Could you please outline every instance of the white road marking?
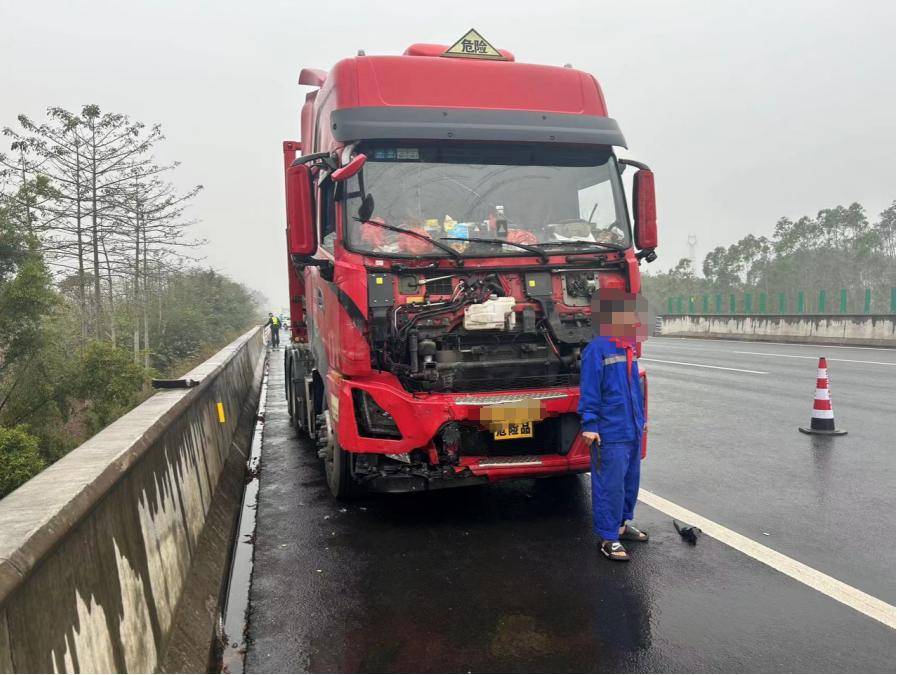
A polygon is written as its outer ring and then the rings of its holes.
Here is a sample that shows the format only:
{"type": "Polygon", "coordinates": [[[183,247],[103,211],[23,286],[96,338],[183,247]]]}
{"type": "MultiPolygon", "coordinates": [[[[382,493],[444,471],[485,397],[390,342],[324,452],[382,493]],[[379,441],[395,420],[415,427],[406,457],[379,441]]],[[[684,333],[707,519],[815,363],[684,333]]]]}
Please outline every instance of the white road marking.
{"type": "Polygon", "coordinates": [[[652,362],[695,367],[706,368],[721,370],[764,375],[769,372],[726,367],[705,364],[701,364],[686,362],[673,361],[641,357],[643,358],[637,359],[641,362],[652,362]]]}
{"type": "Polygon", "coordinates": [[[759,543],[642,488],[639,492],[639,500],[679,521],[699,527],[705,534],[774,569],[891,628],[897,627],[897,608],[879,599],[759,543]]]}
{"type": "Polygon", "coordinates": [[[794,342],[774,342],[762,340],[740,340],[725,338],[699,338],[664,336],[651,336],[649,340],[662,340],[690,342],[711,342],[719,344],[734,343],[769,345],[777,345],[793,347],[803,347],[845,349],[867,350],[895,352],[894,348],[888,347],[878,347],[843,345],[831,345],[810,343],[794,342]]]}
{"type": "MultiPolygon", "coordinates": [[[[794,355],[773,353],[764,353],[748,351],[734,351],[731,353],[753,355],[771,357],[795,358],[819,360],[817,356],[794,355]]],[[[892,362],[884,362],[860,360],[833,358],[826,357],[826,361],[883,365],[895,366],[896,364],[892,362]]]]}

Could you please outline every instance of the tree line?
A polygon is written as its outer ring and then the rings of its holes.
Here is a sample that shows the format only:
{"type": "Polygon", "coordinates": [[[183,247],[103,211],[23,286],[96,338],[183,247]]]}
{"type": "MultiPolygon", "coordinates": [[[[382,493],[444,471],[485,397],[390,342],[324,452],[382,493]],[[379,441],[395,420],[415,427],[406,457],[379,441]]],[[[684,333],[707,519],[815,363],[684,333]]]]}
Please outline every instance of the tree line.
{"type": "Polygon", "coordinates": [[[196,220],[189,215],[189,206],[203,186],[180,190],[170,181],[179,163],[161,163],[155,157],[165,138],[159,125],[148,126],[124,114],[103,112],[97,105],[86,105],[76,112],[53,106],[39,122],[20,114],[15,125],[2,128],[9,150],[0,153],[0,498],[148,396],[150,376],[181,374],[235,337],[260,317],[261,297],[222,274],[203,268],[197,253],[204,242],[191,233],[196,220]]]}
{"type": "Polygon", "coordinates": [[[643,278],[643,292],[659,313],[666,313],[669,298],[693,298],[708,295],[723,295],[728,308],[728,297],[762,296],[771,298],[786,293],[793,311],[796,297],[826,291],[833,304],[827,311],[838,311],[833,303],[838,302],[843,288],[848,306],[858,313],[867,306],[867,294],[870,301],[868,309],[873,313],[890,313],[892,289],[895,285],[895,203],[893,202],[871,222],[862,206],[857,203],[820,210],[815,216],[804,216],[796,220],[783,217],[778,220],[770,237],[751,234],[728,246],[717,246],[704,257],[699,274],[687,257],[665,272],[651,274],[648,270],[643,278]]]}

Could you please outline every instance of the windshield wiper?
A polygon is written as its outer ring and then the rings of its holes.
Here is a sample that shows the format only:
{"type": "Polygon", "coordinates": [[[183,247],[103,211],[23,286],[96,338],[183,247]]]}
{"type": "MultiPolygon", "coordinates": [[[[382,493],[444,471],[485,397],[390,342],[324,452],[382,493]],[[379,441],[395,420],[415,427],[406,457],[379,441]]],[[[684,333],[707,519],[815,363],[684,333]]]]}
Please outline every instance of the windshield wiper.
{"type": "Polygon", "coordinates": [[[617,251],[625,251],[627,247],[617,244],[609,242],[598,242],[582,240],[557,240],[550,242],[539,242],[538,245],[543,246],[565,245],[570,244],[582,245],[596,247],[617,251]]]}
{"type": "Polygon", "coordinates": [[[474,242],[479,243],[505,244],[523,249],[534,253],[539,256],[543,264],[548,264],[549,258],[547,254],[536,246],[518,243],[496,238],[485,238],[471,237],[467,238],[461,237],[442,237],[441,240],[474,242]]]}
{"type": "Polygon", "coordinates": [[[372,220],[364,221],[358,218],[353,218],[358,222],[362,222],[366,224],[372,225],[395,232],[409,235],[425,241],[444,251],[452,256],[459,264],[463,259],[461,254],[453,248],[434,239],[425,234],[408,229],[372,220]]]}

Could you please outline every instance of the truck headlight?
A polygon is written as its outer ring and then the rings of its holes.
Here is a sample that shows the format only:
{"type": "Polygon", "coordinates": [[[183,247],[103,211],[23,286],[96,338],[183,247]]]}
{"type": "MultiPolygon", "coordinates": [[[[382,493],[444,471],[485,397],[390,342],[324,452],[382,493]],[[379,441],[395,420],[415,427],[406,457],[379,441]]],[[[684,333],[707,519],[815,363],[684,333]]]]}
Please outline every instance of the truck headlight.
{"type": "Polygon", "coordinates": [[[393,417],[380,406],[366,391],[354,388],[352,394],[356,421],[358,428],[359,435],[372,438],[401,439],[402,436],[393,417]]]}

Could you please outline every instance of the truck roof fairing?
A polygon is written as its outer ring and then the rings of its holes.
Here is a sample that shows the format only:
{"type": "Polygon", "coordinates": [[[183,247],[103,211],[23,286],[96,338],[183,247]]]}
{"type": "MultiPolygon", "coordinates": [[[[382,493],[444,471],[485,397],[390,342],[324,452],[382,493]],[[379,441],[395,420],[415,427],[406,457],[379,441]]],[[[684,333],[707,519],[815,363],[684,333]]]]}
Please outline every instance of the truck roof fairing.
{"type": "Polygon", "coordinates": [[[607,116],[606,104],[598,83],[590,74],[571,68],[511,62],[425,56],[362,56],[340,60],[332,69],[321,86],[326,91],[332,91],[334,108],[396,106],[520,110],[535,112],[595,116],[607,116]]]}
{"type": "Polygon", "coordinates": [[[343,142],[365,139],[454,140],[535,142],[609,145],[626,147],[625,139],[616,121],[612,118],[564,113],[542,113],[520,110],[490,110],[462,108],[384,107],[358,107],[335,110],[331,115],[331,129],[334,139],[343,142]]]}

